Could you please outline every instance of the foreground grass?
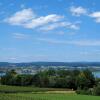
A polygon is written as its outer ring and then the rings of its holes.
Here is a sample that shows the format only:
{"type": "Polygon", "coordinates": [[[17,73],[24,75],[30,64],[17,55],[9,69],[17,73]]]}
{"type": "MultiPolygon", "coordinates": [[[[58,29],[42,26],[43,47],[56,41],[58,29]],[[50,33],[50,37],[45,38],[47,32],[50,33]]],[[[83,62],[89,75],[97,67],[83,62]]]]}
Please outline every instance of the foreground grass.
{"type": "Polygon", "coordinates": [[[20,93],[16,94],[0,94],[0,100],[100,100],[100,97],[98,96],[89,96],[83,95],[69,94],[46,94],[44,93],[40,94],[36,94],[28,93],[26,94],[20,93]]]}

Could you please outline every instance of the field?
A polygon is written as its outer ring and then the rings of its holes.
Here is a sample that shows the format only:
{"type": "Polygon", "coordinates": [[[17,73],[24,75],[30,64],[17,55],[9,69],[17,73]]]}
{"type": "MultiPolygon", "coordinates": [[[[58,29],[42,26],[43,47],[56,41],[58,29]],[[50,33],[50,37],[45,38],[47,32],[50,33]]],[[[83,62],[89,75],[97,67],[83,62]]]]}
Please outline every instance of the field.
{"type": "Polygon", "coordinates": [[[19,93],[17,94],[0,94],[0,100],[100,100],[100,97],[96,96],[87,96],[83,95],[69,94],[44,94],[46,93],[40,94],[36,94],[28,93],[30,94],[26,93],[28,94],[19,93]]]}
{"type": "Polygon", "coordinates": [[[38,88],[28,87],[24,87],[8,86],[0,86],[0,100],[100,100],[100,97],[98,96],[92,96],[82,95],[78,95],[73,91],[71,91],[63,89],[54,89],[50,88],[52,89],[44,88],[38,88]]]}
{"type": "Polygon", "coordinates": [[[12,86],[0,85],[0,93],[38,93],[42,92],[40,93],[47,92],[58,92],[56,93],[61,92],[71,92],[69,91],[73,92],[75,92],[68,89],[63,89],[55,88],[57,89],[51,88],[39,88],[30,86],[30,87],[16,86],[12,86]]]}

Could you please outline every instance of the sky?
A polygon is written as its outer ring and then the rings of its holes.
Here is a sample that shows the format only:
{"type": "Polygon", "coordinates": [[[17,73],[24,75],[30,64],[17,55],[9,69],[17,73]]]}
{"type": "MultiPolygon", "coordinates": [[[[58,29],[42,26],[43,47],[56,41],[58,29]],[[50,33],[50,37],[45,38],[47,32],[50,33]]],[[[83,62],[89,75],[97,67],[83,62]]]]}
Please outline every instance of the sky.
{"type": "Polygon", "coordinates": [[[99,62],[100,60],[100,0],[0,0],[0,62],[27,62],[42,61],[46,61],[51,62],[49,61],[62,62],[82,62],[80,61],[99,62]]]}

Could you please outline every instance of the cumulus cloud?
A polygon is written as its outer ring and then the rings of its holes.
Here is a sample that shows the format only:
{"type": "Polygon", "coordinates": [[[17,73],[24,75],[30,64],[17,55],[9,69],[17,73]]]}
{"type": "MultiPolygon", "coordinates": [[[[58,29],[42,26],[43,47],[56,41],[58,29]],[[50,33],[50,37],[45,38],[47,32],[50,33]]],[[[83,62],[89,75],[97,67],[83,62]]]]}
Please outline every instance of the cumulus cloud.
{"type": "Polygon", "coordinates": [[[94,18],[97,23],[100,23],[100,11],[96,11],[98,12],[92,12],[94,13],[90,14],[90,17],[94,18]]]}
{"type": "Polygon", "coordinates": [[[80,6],[78,7],[72,6],[71,8],[70,6],[70,10],[72,14],[72,15],[77,16],[83,15],[87,14],[87,9],[84,8],[80,6]]]}

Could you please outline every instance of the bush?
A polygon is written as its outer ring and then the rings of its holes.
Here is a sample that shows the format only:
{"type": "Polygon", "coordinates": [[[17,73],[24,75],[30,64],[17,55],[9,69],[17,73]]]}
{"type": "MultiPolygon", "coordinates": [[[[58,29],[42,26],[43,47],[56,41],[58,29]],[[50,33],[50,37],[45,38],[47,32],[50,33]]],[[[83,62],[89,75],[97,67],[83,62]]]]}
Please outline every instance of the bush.
{"type": "Polygon", "coordinates": [[[95,87],[94,86],[93,94],[97,96],[100,96],[100,84],[98,85],[95,87]]]}
{"type": "Polygon", "coordinates": [[[78,94],[87,95],[92,95],[92,90],[90,89],[80,89],[76,90],[77,95],[78,94]]]}

